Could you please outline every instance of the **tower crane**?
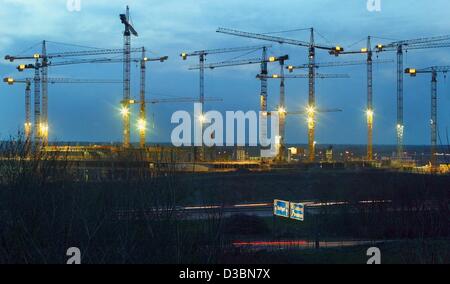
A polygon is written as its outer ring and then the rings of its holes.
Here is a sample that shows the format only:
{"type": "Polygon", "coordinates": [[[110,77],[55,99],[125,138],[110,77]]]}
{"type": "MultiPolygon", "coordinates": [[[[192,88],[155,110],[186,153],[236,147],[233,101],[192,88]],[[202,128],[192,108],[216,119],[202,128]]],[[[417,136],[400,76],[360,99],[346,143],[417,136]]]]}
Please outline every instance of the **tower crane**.
{"type": "Polygon", "coordinates": [[[436,151],[437,147],[437,138],[438,124],[437,113],[438,109],[437,100],[437,78],[439,73],[447,74],[450,70],[450,66],[434,66],[429,68],[419,69],[409,68],[405,69],[405,73],[410,75],[414,77],[418,74],[431,74],[431,117],[430,121],[431,129],[431,170],[434,171],[438,167],[437,160],[437,155],[436,151]]]}
{"type": "MultiPolygon", "coordinates": [[[[198,67],[190,68],[190,70],[198,69],[200,77],[199,100],[202,105],[202,110],[204,106],[203,97],[204,99],[204,75],[206,56],[208,55],[215,54],[234,53],[236,52],[258,50],[263,49],[263,55],[270,46],[264,45],[259,45],[255,46],[238,47],[230,48],[215,49],[207,50],[203,50],[191,52],[182,52],[180,55],[184,61],[189,57],[198,56],[199,58],[199,63],[198,67]]],[[[213,67],[208,67],[211,68],[213,67]]]]}
{"type": "Polygon", "coordinates": [[[404,72],[403,65],[403,55],[405,51],[416,49],[424,49],[437,48],[450,47],[450,43],[441,41],[450,40],[450,35],[443,36],[439,36],[397,41],[392,42],[385,45],[381,44],[376,45],[375,50],[377,53],[381,52],[394,51],[397,55],[397,123],[396,127],[397,137],[397,155],[398,159],[402,160],[404,152],[403,146],[404,130],[404,120],[403,97],[403,76],[404,72]]]}
{"type": "MultiPolygon", "coordinates": [[[[27,141],[31,141],[32,126],[31,117],[31,81],[35,78],[30,78],[16,79],[11,77],[7,77],[2,80],[9,85],[20,84],[26,84],[25,95],[25,136],[27,141]]],[[[76,84],[80,83],[84,84],[97,83],[119,83],[122,81],[116,80],[85,79],[58,78],[47,78],[48,83],[53,84],[76,84]]],[[[48,136],[48,127],[37,120],[35,120],[35,130],[39,132],[39,137],[48,136]]]]}
{"type": "Polygon", "coordinates": [[[346,51],[339,53],[335,53],[331,51],[330,54],[338,56],[341,54],[367,54],[367,58],[366,62],[367,68],[367,106],[366,110],[367,126],[368,133],[367,134],[367,160],[372,162],[373,158],[373,119],[374,115],[373,100],[373,56],[373,52],[371,42],[371,36],[368,36],[367,41],[367,46],[358,51],[346,51]]]}
{"type": "MultiPolygon", "coordinates": [[[[225,28],[218,28],[217,32],[225,34],[249,38],[263,40],[265,41],[276,42],[280,44],[286,44],[308,48],[309,52],[309,66],[310,64],[309,73],[309,91],[308,106],[312,111],[315,107],[315,71],[313,67],[315,63],[315,50],[318,49],[330,51],[334,51],[336,53],[342,52],[345,50],[339,45],[334,46],[330,46],[320,45],[315,43],[314,34],[314,28],[310,28],[310,42],[303,41],[280,37],[254,33],[246,32],[225,28]]],[[[308,141],[310,153],[310,161],[314,161],[315,157],[314,151],[315,131],[315,123],[313,123],[312,128],[309,129],[308,136],[308,141]]],[[[311,112],[311,117],[314,122],[315,116],[314,112],[311,112]]]]}
{"type": "MultiPolygon", "coordinates": [[[[261,68],[259,80],[261,81],[260,104],[260,108],[261,112],[267,114],[267,78],[268,70],[267,72],[268,63],[280,62],[283,61],[283,62],[289,59],[289,55],[279,56],[280,57],[273,56],[267,57],[266,50],[263,46],[263,53],[262,58],[243,59],[226,61],[208,64],[202,64],[188,68],[191,70],[202,68],[207,68],[211,69],[227,67],[247,65],[260,64],[261,68]]],[[[260,126],[260,132],[263,137],[267,137],[267,133],[266,124],[262,123],[260,126]]]]}
{"type": "Polygon", "coordinates": [[[26,85],[25,92],[25,116],[24,131],[25,137],[27,142],[30,142],[32,138],[31,136],[32,132],[31,113],[31,83],[33,80],[33,78],[28,78],[21,80],[16,80],[12,78],[8,77],[10,78],[5,78],[2,80],[10,85],[16,84],[14,83],[24,84],[26,85]]]}
{"type": "MultiPolygon", "coordinates": [[[[131,35],[138,36],[137,32],[131,24],[130,21],[129,6],[126,6],[126,10],[125,14],[120,14],[120,19],[125,28],[123,33],[124,39],[124,51],[123,56],[124,60],[123,64],[123,101],[122,106],[124,109],[128,109],[127,101],[129,101],[131,96],[130,91],[130,73],[131,65],[130,61],[131,39],[131,35]]],[[[124,148],[130,148],[130,119],[129,115],[123,115],[123,144],[124,148]]]]}
{"type": "MultiPolygon", "coordinates": [[[[274,56],[266,57],[264,54],[262,58],[258,58],[244,59],[224,61],[215,63],[206,64],[202,64],[190,67],[189,70],[203,69],[207,68],[212,69],[219,68],[236,66],[249,65],[260,64],[261,66],[260,78],[259,79],[263,81],[267,81],[266,74],[267,76],[267,64],[277,62],[284,61],[289,59],[289,55],[278,56],[280,57],[274,56]]],[[[267,83],[261,85],[261,103],[260,107],[262,112],[267,112],[267,83]]]]}
{"type": "MultiPolygon", "coordinates": [[[[372,162],[373,158],[373,123],[374,119],[373,96],[373,51],[371,41],[371,36],[367,36],[367,43],[366,47],[360,49],[355,51],[347,51],[336,53],[334,51],[330,51],[330,54],[337,56],[341,55],[360,54],[367,54],[366,66],[367,68],[367,104],[366,108],[367,130],[367,160],[372,162]]],[[[388,63],[393,61],[380,61],[378,60],[374,63],[388,63]]]]}
{"type": "MultiPolygon", "coordinates": [[[[39,106],[39,108],[35,108],[35,115],[39,116],[39,120],[45,125],[48,125],[48,93],[47,80],[48,72],[47,68],[51,65],[56,66],[49,60],[58,58],[75,57],[100,55],[109,54],[116,54],[123,53],[124,49],[98,49],[79,51],[62,52],[52,53],[47,53],[46,45],[46,41],[42,41],[42,53],[36,53],[32,55],[19,56],[9,55],[5,55],[5,60],[12,62],[19,60],[34,60],[34,64],[20,64],[17,70],[22,71],[25,69],[35,69],[34,84],[34,94],[35,106],[39,106]],[[42,100],[42,119],[41,116],[41,98],[42,100]],[[41,84],[42,86],[42,98],[41,95],[41,84]]],[[[80,63],[90,63],[90,59],[86,59],[84,60],[80,60],[80,63]]],[[[142,49],[136,48],[129,52],[138,52],[142,49]]],[[[47,142],[47,137],[43,137],[44,142],[47,142]]],[[[71,63],[75,65],[79,63],[71,63]]],[[[35,132],[35,136],[39,134],[35,132]]]]}
{"type": "MultiPolygon", "coordinates": [[[[36,64],[20,64],[17,68],[19,72],[21,72],[27,69],[35,69],[35,79],[34,77],[35,85],[35,120],[37,121],[41,120],[43,122],[38,125],[42,125],[46,128],[48,128],[48,120],[40,119],[40,98],[39,87],[36,86],[36,82],[40,82],[39,70],[45,67],[65,66],[70,65],[81,64],[104,63],[119,63],[124,62],[124,58],[91,58],[89,59],[74,59],[72,60],[55,62],[47,60],[43,61],[45,63],[41,63],[36,59],[36,64]]],[[[138,49],[142,52],[142,58],[130,58],[130,62],[140,63],[141,72],[140,93],[145,99],[145,90],[146,64],[149,62],[163,62],[167,60],[168,56],[152,58],[145,56],[145,48],[143,47],[138,49]]],[[[146,115],[145,110],[145,105],[141,106],[140,113],[139,123],[146,123],[145,120],[146,115]]],[[[145,145],[145,131],[140,131],[140,143],[145,145]]],[[[111,54],[118,53],[120,50],[111,50],[105,49],[104,52],[111,54]]],[[[59,54],[52,54],[54,55],[49,55],[45,58],[54,58],[53,56],[60,58],[59,54]]],[[[75,52],[76,56],[80,54],[86,55],[90,53],[86,52],[75,52]]],[[[43,136],[43,142],[47,143],[49,137],[43,136]]],[[[66,53],[70,58],[73,53],[66,53]]],[[[43,57],[37,54],[36,58],[42,58],[43,57]]],[[[47,114],[47,105],[45,105],[45,111],[47,114]]],[[[39,132],[34,134],[39,136],[39,132]]],[[[95,54],[101,54],[96,51],[95,54]]],[[[44,104],[42,107],[44,112],[44,104]]],[[[128,113],[127,111],[122,113],[128,113]]]]}
{"type": "MultiPolygon", "coordinates": [[[[350,66],[367,64],[365,61],[335,61],[337,62],[314,63],[313,65],[309,64],[310,63],[297,66],[293,66],[291,65],[286,68],[291,72],[296,69],[315,69],[327,67],[350,66]]],[[[316,122],[314,118],[315,112],[313,108],[309,108],[310,110],[308,113],[308,124],[309,132],[315,128],[315,124],[316,122]]],[[[310,149],[310,161],[314,161],[315,157],[314,149],[310,149]]],[[[340,52],[331,51],[329,53],[338,55],[346,52],[340,52]]],[[[385,61],[379,60],[378,63],[385,63],[390,61],[385,61]]],[[[310,147],[314,147],[314,143],[309,145],[310,147]]]]}
{"type": "MultiPolygon", "coordinates": [[[[280,118],[279,123],[280,136],[279,143],[277,159],[283,162],[284,158],[285,146],[285,123],[287,115],[299,115],[310,114],[309,108],[307,111],[288,112],[285,105],[285,85],[284,83],[285,79],[304,79],[309,78],[309,74],[284,75],[284,63],[280,62],[280,74],[265,75],[266,79],[279,79],[281,83],[280,84],[280,100],[277,112],[280,118]]],[[[319,78],[323,79],[328,78],[349,78],[349,76],[345,74],[320,74],[316,73],[314,78],[319,78]]],[[[338,109],[326,110],[316,109],[316,113],[334,112],[343,111],[338,109]]],[[[308,116],[308,125],[309,127],[311,122],[308,116]]],[[[257,78],[262,78],[258,73],[257,78]]]]}

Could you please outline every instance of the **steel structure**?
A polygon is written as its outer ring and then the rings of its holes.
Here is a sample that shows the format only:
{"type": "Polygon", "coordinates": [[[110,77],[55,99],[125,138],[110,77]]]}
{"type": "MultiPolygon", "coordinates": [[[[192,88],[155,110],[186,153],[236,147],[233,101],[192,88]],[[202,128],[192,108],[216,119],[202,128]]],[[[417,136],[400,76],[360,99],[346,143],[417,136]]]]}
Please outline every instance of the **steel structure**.
{"type": "Polygon", "coordinates": [[[436,170],[438,166],[437,163],[437,141],[438,123],[438,119],[437,115],[438,111],[437,92],[437,81],[438,73],[442,73],[447,74],[450,70],[450,66],[435,66],[422,69],[417,69],[409,68],[405,69],[405,73],[410,75],[414,77],[418,74],[431,74],[431,116],[430,120],[431,136],[431,166],[432,170],[436,170]]]}
{"type": "MultiPolygon", "coordinates": [[[[216,68],[211,66],[211,64],[205,66],[206,56],[208,55],[215,54],[219,54],[239,52],[245,51],[260,50],[260,49],[265,50],[271,46],[261,45],[255,46],[238,47],[230,48],[215,49],[207,50],[203,50],[191,52],[184,52],[179,55],[185,60],[189,57],[198,56],[199,58],[199,66],[189,68],[190,70],[194,70],[198,69],[200,77],[199,94],[199,100],[203,108],[204,104],[204,72],[205,68],[216,68]]],[[[223,66],[216,66],[219,67],[225,67],[223,66]]]]}
{"type": "Polygon", "coordinates": [[[366,63],[367,71],[367,102],[366,109],[367,131],[367,154],[366,158],[369,162],[373,160],[373,128],[374,118],[373,95],[373,63],[387,63],[393,61],[373,61],[373,50],[371,42],[372,37],[368,35],[367,40],[366,47],[353,51],[346,51],[338,53],[330,52],[330,54],[338,56],[340,55],[363,54],[367,55],[366,63]]]}
{"type": "MultiPolygon", "coordinates": [[[[31,142],[32,136],[32,132],[31,111],[31,81],[35,80],[35,78],[24,78],[16,79],[11,77],[7,77],[2,80],[9,85],[20,84],[26,84],[25,95],[25,122],[24,126],[26,140],[31,142]]],[[[95,83],[119,83],[122,81],[116,80],[85,79],[56,78],[47,78],[47,83],[54,84],[67,84],[80,83],[84,84],[95,83]]],[[[48,135],[48,126],[43,124],[39,119],[40,117],[35,115],[35,131],[41,132],[37,136],[39,137],[43,137],[45,133],[42,132],[46,132],[48,135]]],[[[38,111],[40,107],[35,105],[35,113],[36,111],[36,107],[38,111]]],[[[39,140],[38,138],[37,143],[44,142],[39,140]]]]}
{"type": "MultiPolygon", "coordinates": [[[[120,14],[120,19],[125,28],[123,33],[124,39],[123,64],[123,93],[122,110],[128,110],[129,106],[127,102],[129,101],[131,96],[130,91],[130,87],[131,51],[131,35],[138,36],[138,34],[130,22],[129,8],[127,5],[125,14],[120,14]]],[[[129,111],[123,111],[123,148],[130,148],[130,120],[129,111]]]]}
{"type": "MultiPolygon", "coordinates": [[[[99,63],[122,63],[126,59],[120,58],[101,58],[77,59],[55,62],[47,60],[49,58],[54,58],[55,55],[57,58],[66,57],[59,54],[55,54],[44,57],[36,55],[36,64],[21,64],[16,68],[21,72],[27,69],[35,69],[35,120],[38,121],[37,117],[40,117],[40,109],[39,88],[36,89],[36,82],[37,84],[42,80],[39,76],[39,70],[44,68],[60,66],[99,63]],[[43,63],[38,62],[38,58],[44,58],[43,63]]],[[[154,62],[156,61],[163,62],[167,60],[169,56],[166,56],[151,58],[145,56],[145,48],[143,47],[138,49],[142,51],[142,58],[130,58],[130,62],[139,63],[141,69],[140,94],[144,96],[145,100],[145,93],[146,65],[149,62],[154,62]]],[[[145,105],[141,106],[140,117],[138,121],[140,132],[140,144],[141,146],[145,145],[145,135],[146,129],[144,124],[146,124],[145,119],[141,120],[145,117],[145,105]]],[[[46,124],[40,123],[45,131],[39,131],[36,135],[44,134],[44,137],[48,137],[48,118],[46,124]]],[[[120,50],[114,50],[106,49],[101,52],[109,54],[119,53],[120,50]]],[[[89,52],[76,52],[77,56],[80,54],[86,55],[90,55],[89,52]]],[[[71,58],[72,53],[65,53],[71,58]]],[[[43,109],[47,110],[47,105],[42,107],[43,109]]],[[[94,51],[96,55],[101,53],[94,51]]],[[[34,137],[38,140],[42,137],[34,137]]],[[[47,90],[46,86],[45,90],[47,90]]]]}
{"type": "MultiPolygon", "coordinates": [[[[98,55],[119,54],[124,52],[124,49],[98,49],[79,51],[62,52],[52,53],[47,53],[46,41],[42,41],[42,53],[37,53],[33,55],[18,56],[8,55],[5,56],[5,60],[12,62],[19,60],[33,60],[34,64],[20,64],[17,69],[20,71],[27,69],[35,69],[34,84],[34,94],[35,116],[35,120],[41,122],[37,125],[35,125],[35,140],[46,144],[48,141],[48,83],[46,78],[48,77],[48,67],[53,66],[88,63],[94,63],[98,60],[100,63],[100,59],[92,59],[76,60],[64,62],[53,62],[50,60],[70,57],[93,56],[98,55]],[[36,129],[42,126],[42,130],[36,129]],[[42,133],[43,137],[38,137],[42,133]]],[[[135,53],[142,50],[137,48],[136,48],[129,51],[135,53]]]]}
{"type": "MultiPolygon", "coordinates": [[[[208,64],[204,64],[204,61],[198,65],[189,68],[189,70],[194,70],[199,69],[202,77],[204,73],[204,69],[207,68],[211,69],[227,67],[245,65],[260,64],[261,68],[260,74],[262,75],[267,74],[268,63],[275,62],[282,60],[288,60],[288,55],[277,57],[273,56],[267,57],[267,46],[256,46],[257,49],[262,49],[262,57],[260,58],[233,60],[226,61],[208,64]]],[[[260,105],[260,111],[267,114],[267,78],[261,78],[260,105]]],[[[267,123],[260,123],[260,133],[262,137],[267,137],[267,123]]],[[[255,50],[255,46],[250,49],[251,50],[255,50]]],[[[248,51],[248,46],[244,48],[248,51]]]]}
{"type": "MultiPolygon", "coordinates": [[[[307,111],[299,112],[288,112],[286,107],[285,100],[285,79],[301,79],[310,78],[309,74],[285,75],[284,72],[284,62],[280,61],[280,74],[266,75],[265,78],[268,79],[280,79],[280,100],[277,112],[280,118],[279,123],[280,134],[278,151],[277,160],[284,161],[285,159],[284,150],[285,152],[285,123],[287,115],[300,114],[311,114],[307,111]]],[[[325,79],[332,78],[351,78],[346,74],[320,74],[316,73],[315,78],[325,79]]],[[[317,113],[328,112],[335,112],[332,110],[321,110],[317,109],[316,111],[317,113]]],[[[257,75],[257,79],[261,79],[262,75],[257,75]]],[[[308,116],[308,118],[308,124],[310,121],[308,116]]]]}
{"type": "Polygon", "coordinates": [[[309,158],[311,162],[315,160],[315,151],[314,147],[315,135],[315,86],[315,71],[314,69],[316,49],[331,51],[338,53],[345,50],[339,46],[328,46],[316,44],[314,36],[314,29],[310,27],[310,40],[309,42],[274,36],[247,32],[224,28],[218,28],[216,32],[237,36],[267,41],[276,42],[280,44],[286,44],[308,48],[309,54],[308,58],[309,60],[309,86],[308,107],[310,110],[310,116],[312,121],[309,125],[308,130],[309,158]]]}
{"type": "Polygon", "coordinates": [[[397,55],[397,123],[396,127],[397,133],[397,157],[399,160],[403,160],[404,150],[404,108],[403,97],[404,93],[403,82],[404,77],[403,60],[404,51],[416,49],[426,49],[435,48],[450,47],[450,43],[442,43],[442,41],[450,40],[450,35],[446,35],[444,36],[440,36],[397,41],[392,42],[385,45],[379,44],[375,47],[376,52],[394,51],[397,55]]]}

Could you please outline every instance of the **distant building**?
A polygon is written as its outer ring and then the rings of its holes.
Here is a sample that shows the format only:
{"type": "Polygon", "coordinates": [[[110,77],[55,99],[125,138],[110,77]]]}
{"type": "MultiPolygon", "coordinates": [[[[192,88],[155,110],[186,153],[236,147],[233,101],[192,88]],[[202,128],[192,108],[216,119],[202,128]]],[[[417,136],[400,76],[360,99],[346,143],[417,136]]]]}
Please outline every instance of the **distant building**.
{"type": "Polygon", "coordinates": [[[236,148],[236,154],[235,156],[237,161],[243,161],[248,160],[248,156],[246,151],[245,148],[241,147],[237,147],[239,148],[236,148]]]}
{"type": "Polygon", "coordinates": [[[327,162],[332,162],[333,160],[333,148],[331,145],[326,151],[326,158],[327,162]]]}

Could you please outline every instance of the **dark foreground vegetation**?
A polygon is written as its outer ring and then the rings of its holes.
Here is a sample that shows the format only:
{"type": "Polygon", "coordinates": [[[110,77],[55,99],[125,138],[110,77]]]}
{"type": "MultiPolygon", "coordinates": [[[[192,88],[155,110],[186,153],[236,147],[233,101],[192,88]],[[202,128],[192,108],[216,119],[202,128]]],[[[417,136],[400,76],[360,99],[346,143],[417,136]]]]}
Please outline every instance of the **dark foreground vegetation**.
{"type": "Polygon", "coordinates": [[[380,248],[384,251],[383,263],[449,263],[449,219],[450,181],[448,176],[431,176],[381,172],[328,172],[324,171],[209,174],[178,174],[166,167],[163,171],[155,167],[142,169],[117,180],[91,182],[80,177],[79,172],[73,171],[71,163],[46,153],[31,151],[30,146],[19,138],[0,144],[0,263],[66,263],[68,247],[78,247],[82,251],[82,263],[329,263],[366,262],[365,247],[299,250],[295,248],[249,249],[233,247],[235,240],[286,240],[297,239],[317,241],[350,239],[387,240],[380,248]],[[302,223],[285,220],[241,215],[224,218],[221,209],[205,212],[206,218],[185,220],[177,207],[189,205],[226,205],[251,202],[270,202],[275,198],[290,200],[314,200],[320,202],[346,201],[348,205],[337,208],[327,207],[310,216],[302,223]],[[358,203],[367,200],[390,200],[389,205],[375,202],[369,206],[358,203]]]}

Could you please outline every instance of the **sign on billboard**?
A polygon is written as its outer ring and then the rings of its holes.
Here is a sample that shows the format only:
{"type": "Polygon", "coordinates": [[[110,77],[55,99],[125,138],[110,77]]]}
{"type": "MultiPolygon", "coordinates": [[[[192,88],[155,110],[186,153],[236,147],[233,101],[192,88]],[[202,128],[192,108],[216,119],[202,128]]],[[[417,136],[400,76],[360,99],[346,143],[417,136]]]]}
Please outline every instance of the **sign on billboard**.
{"type": "Polygon", "coordinates": [[[288,218],[289,218],[289,203],[288,201],[278,200],[274,200],[274,215],[283,217],[288,218]]]}
{"type": "Polygon", "coordinates": [[[305,207],[303,203],[295,203],[291,202],[290,205],[290,218],[293,219],[301,221],[304,221],[304,209],[305,207]]]}

